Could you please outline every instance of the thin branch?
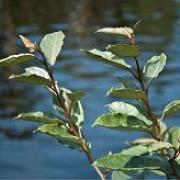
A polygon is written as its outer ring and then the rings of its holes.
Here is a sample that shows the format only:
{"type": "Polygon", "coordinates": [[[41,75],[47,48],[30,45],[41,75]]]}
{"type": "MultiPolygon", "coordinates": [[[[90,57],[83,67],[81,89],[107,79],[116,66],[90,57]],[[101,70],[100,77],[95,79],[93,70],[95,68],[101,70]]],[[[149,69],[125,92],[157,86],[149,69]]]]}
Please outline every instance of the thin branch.
{"type": "Polygon", "coordinates": [[[80,144],[81,142],[82,149],[86,155],[90,164],[92,165],[94,169],[97,173],[101,179],[101,180],[105,180],[105,176],[104,175],[99,168],[94,164],[93,163],[94,161],[88,145],[83,141],[83,137],[82,136],[83,132],[80,132],[76,126],[71,119],[71,117],[70,113],[66,107],[59,93],[59,90],[57,88],[56,82],[54,78],[53,68],[50,69],[47,63],[46,59],[44,55],[40,50],[39,52],[42,57],[44,63],[43,63],[47,71],[52,82],[52,89],[56,95],[57,99],[64,111],[64,115],[68,122],[69,128],[72,134],[79,138],[80,144]]]}

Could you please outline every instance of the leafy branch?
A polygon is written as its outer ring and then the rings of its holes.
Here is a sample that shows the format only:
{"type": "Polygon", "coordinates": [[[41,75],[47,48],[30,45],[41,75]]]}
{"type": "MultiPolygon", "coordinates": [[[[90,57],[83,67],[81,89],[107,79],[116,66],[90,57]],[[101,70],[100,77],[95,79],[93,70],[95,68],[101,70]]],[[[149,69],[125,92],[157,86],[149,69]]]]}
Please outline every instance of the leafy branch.
{"type": "Polygon", "coordinates": [[[0,67],[4,67],[16,64],[20,64],[28,61],[34,59],[41,62],[44,68],[36,67],[29,67],[25,69],[25,73],[18,75],[11,75],[9,79],[14,79],[18,81],[28,83],[40,85],[48,89],[52,93],[53,97],[54,106],[59,113],[60,117],[52,117],[42,112],[22,113],[15,117],[15,119],[22,119],[28,121],[32,121],[42,123],[43,125],[37,128],[34,132],[41,132],[56,138],[58,142],[63,144],[69,147],[74,149],[78,149],[82,152],[84,152],[87,157],[89,162],[102,180],[105,180],[105,175],[101,171],[97,165],[93,164],[94,161],[89,144],[89,142],[85,139],[84,134],[82,127],[84,119],[84,115],[82,107],[80,100],[84,95],[85,93],[81,91],[72,92],[69,90],[58,86],[58,84],[54,77],[54,67],[58,55],[61,50],[63,43],[64,37],[65,37],[62,31],[57,32],[45,35],[40,44],[40,45],[34,43],[30,40],[22,35],[19,36],[30,53],[10,56],[7,58],[0,60],[0,67]]]}
{"type": "Polygon", "coordinates": [[[179,135],[180,127],[168,129],[163,122],[164,118],[180,112],[180,100],[176,100],[166,106],[161,119],[152,110],[149,99],[149,87],[152,80],[157,77],[164,67],[166,63],[166,55],[162,53],[160,56],[154,56],[148,60],[142,70],[138,57],[140,53],[140,49],[135,40],[135,29],[137,25],[133,28],[128,27],[104,28],[97,30],[98,33],[110,34],[127,37],[130,43],[131,44],[125,44],[109,45],[106,47],[106,51],[92,50],[83,50],[88,54],[101,61],[99,58],[103,58],[103,62],[107,63],[130,72],[137,81],[139,85],[138,87],[131,82],[127,84],[128,80],[122,81],[122,87],[118,88],[112,88],[108,91],[107,95],[115,96],[120,98],[135,99],[142,103],[135,105],[116,101],[107,106],[111,113],[101,115],[94,123],[94,126],[102,126],[110,129],[132,131],[143,131],[150,135],[150,138],[139,139],[135,141],[136,143],[130,148],[119,153],[107,155],[95,161],[98,166],[111,170],[113,170],[112,179],[142,178],[147,170],[159,175],[165,175],[169,178],[174,178],[179,179],[180,177],[179,171],[180,165],[179,161],[180,149],[179,135]],[[122,57],[133,57],[135,64],[134,68],[125,61],[122,57]],[[140,174],[133,173],[135,169],[140,174]],[[144,164],[140,164],[140,160],[144,162],[144,164]],[[143,152],[140,151],[144,148],[143,152]],[[116,62],[113,60],[116,59],[116,62]],[[167,143],[169,143],[167,147],[167,143]]]}

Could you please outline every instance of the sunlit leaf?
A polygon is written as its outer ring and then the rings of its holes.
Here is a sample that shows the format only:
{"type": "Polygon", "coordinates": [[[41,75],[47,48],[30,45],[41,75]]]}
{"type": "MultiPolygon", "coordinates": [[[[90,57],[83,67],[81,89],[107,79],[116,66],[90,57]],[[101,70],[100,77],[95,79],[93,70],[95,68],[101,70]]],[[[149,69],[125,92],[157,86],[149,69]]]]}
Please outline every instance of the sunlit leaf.
{"type": "Polygon", "coordinates": [[[134,99],[145,99],[146,97],[145,91],[133,89],[119,88],[111,88],[107,93],[108,97],[109,95],[114,96],[116,96],[121,98],[134,99]]]}
{"type": "Polygon", "coordinates": [[[56,124],[46,124],[44,125],[43,125],[39,127],[38,127],[36,131],[38,131],[42,133],[44,133],[53,137],[57,139],[58,141],[59,142],[66,146],[67,146],[74,149],[74,148],[77,149],[81,149],[81,144],[78,138],[78,137],[71,135],[68,131],[67,127],[66,127],[62,125],[56,124]]]}
{"type": "Polygon", "coordinates": [[[6,67],[18,64],[24,63],[29,61],[35,58],[36,57],[32,54],[26,53],[24,54],[12,55],[6,58],[2,59],[0,59],[0,67],[6,67]]]}
{"type": "Polygon", "coordinates": [[[147,138],[143,137],[145,138],[139,138],[132,141],[131,144],[135,145],[139,145],[139,144],[143,145],[147,145],[158,141],[152,138],[147,138]]]}
{"type": "Polygon", "coordinates": [[[123,68],[124,69],[129,70],[131,69],[131,65],[127,64],[124,60],[120,58],[108,51],[102,51],[95,49],[91,49],[93,50],[82,50],[85,52],[89,55],[93,56],[94,57],[101,62],[103,62],[119,68],[123,68]]]}
{"type": "Polygon", "coordinates": [[[128,27],[113,27],[115,28],[111,27],[106,27],[104,28],[99,29],[95,32],[99,33],[112,34],[113,34],[126,36],[131,39],[132,38],[132,34],[134,33],[132,28],[128,27]]]}
{"type": "Polygon", "coordinates": [[[47,114],[42,112],[32,112],[28,113],[22,113],[15,117],[15,119],[29,121],[42,123],[47,124],[55,124],[53,123],[66,124],[63,121],[56,117],[49,117],[51,116],[47,114]]]}
{"type": "Polygon", "coordinates": [[[93,126],[101,126],[112,129],[119,130],[125,130],[142,131],[151,131],[151,126],[149,126],[143,121],[134,116],[129,116],[124,114],[118,113],[107,113],[109,114],[104,114],[99,117],[94,123],[93,126]]]}
{"type": "Polygon", "coordinates": [[[151,143],[148,147],[148,150],[150,153],[154,151],[158,151],[164,149],[168,149],[172,147],[172,144],[171,144],[167,142],[163,142],[159,141],[161,142],[155,142],[151,143]]]}
{"type": "Polygon", "coordinates": [[[160,169],[162,165],[162,160],[157,158],[153,156],[141,156],[125,155],[120,153],[116,153],[118,154],[108,155],[103,157],[97,160],[93,163],[99,167],[111,169],[116,170],[124,170],[128,171],[137,170],[145,170],[160,169]]]}
{"type": "Polygon", "coordinates": [[[140,52],[139,46],[135,45],[122,44],[119,44],[115,45],[109,45],[107,48],[107,50],[118,56],[124,56],[135,57],[139,56],[140,52]]]}
{"type": "Polygon", "coordinates": [[[167,59],[166,55],[163,53],[159,56],[154,56],[149,60],[147,62],[144,67],[143,72],[146,80],[148,84],[150,83],[152,79],[157,77],[158,75],[163,69],[166,63],[166,59],[167,59]]]}
{"type": "Polygon", "coordinates": [[[25,69],[25,73],[18,75],[12,75],[8,78],[15,80],[26,83],[36,84],[48,87],[51,87],[52,82],[51,81],[48,74],[44,69],[37,67],[30,67],[25,69]]]}
{"type": "Polygon", "coordinates": [[[47,59],[48,63],[52,66],[55,64],[56,60],[57,57],[61,50],[63,43],[64,38],[65,36],[63,32],[61,31],[53,33],[52,33],[45,35],[40,44],[40,47],[42,51],[47,59]]]}
{"type": "Polygon", "coordinates": [[[124,102],[120,102],[116,101],[117,102],[114,102],[110,104],[107,105],[107,106],[111,112],[114,112],[123,114],[136,117],[141,120],[145,122],[147,124],[152,125],[152,122],[144,116],[140,110],[135,106],[124,102]]]}
{"type": "Polygon", "coordinates": [[[176,100],[172,102],[166,106],[163,112],[162,118],[161,119],[171,116],[175,114],[180,113],[180,100],[176,100]]]}
{"type": "Polygon", "coordinates": [[[149,153],[148,152],[148,147],[147,147],[143,145],[136,145],[138,146],[133,146],[127,149],[123,149],[121,152],[121,154],[127,155],[138,156],[145,154],[149,153]]]}

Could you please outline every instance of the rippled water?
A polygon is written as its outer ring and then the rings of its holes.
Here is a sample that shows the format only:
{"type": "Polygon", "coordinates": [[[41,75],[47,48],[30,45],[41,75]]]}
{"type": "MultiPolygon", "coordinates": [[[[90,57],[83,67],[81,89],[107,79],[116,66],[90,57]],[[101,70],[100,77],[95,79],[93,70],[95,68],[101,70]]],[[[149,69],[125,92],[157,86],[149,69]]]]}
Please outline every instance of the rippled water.
{"type": "MultiPolygon", "coordinates": [[[[39,42],[43,34],[59,30],[63,30],[66,35],[65,45],[59,58],[59,62],[56,66],[56,77],[62,86],[75,90],[82,90],[87,91],[87,96],[83,99],[83,103],[86,114],[85,128],[86,135],[92,143],[93,154],[96,158],[111,151],[118,152],[122,147],[126,146],[125,141],[130,140],[141,135],[140,133],[134,133],[116,132],[101,128],[91,128],[90,126],[99,115],[107,111],[104,105],[113,101],[112,97],[106,97],[105,92],[113,85],[118,85],[117,77],[127,77],[128,74],[113,67],[96,62],[78,50],[84,48],[90,49],[94,47],[102,49],[109,44],[121,42],[121,38],[99,35],[93,33],[97,28],[108,26],[118,26],[131,25],[139,19],[143,19],[143,23],[139,27],[137,38],[138,43],[140,44],[143,52],[140,59],[143,63],[154,54],[158,54],[164,51],[168,56],[168,61],[165,70],[157,80],[153,84],[151,90],[151,103],[155,111],[159,114],[164,106],[172,100],[180,98],[180,63],[179,59],[180,55],[180,1],[168,0],[148,1],[142,0],[136,1],[126,0],[78,0],[74,1],[70,0],[58,0],[60,1],[46,0],[41,1],[33,0],[29,1],[17,0],[0,0],[0,7],[1,12],[0,23],[0,55],[2,58],[12,54],[25,51],[17,35],[22,34],[30,38],[35,41],[39,42]]],[[[78,152],[66,148],[59,144],[55,143],[54,139],[38,134],[32,136],[31,131],[38,126],[32,123],[11,121],[12,117],[21,112],[35,111],[40,110],[49,112],[53,111],[51,104],[51,96],[45,90],[35,86],[24,85],[14,82],[8,80],[9,73],[23,71],[20,67],[16,66],[8,69],[0,69],[0,178],[74,178],[96,178],[96,175],[88,164],[85,156],[78,152]]],[[[169,126],[175,125],[180,125],[179,117],[174,117],[174,120],[168,122],[169,126]]]]}

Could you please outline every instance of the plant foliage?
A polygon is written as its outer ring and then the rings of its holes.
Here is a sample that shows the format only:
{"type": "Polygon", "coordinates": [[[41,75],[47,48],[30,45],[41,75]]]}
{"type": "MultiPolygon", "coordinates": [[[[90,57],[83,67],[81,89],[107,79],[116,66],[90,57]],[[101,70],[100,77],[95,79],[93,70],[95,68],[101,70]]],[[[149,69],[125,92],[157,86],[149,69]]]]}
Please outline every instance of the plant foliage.
{"type": "Polygon", "coordinates": [[[91,56],[91,58],[129,72],[135,79],[136,83],[124,78],[120,79],[122,86],[120,87],[111,88],[107,93],[108,96],[114,96],[120,99],[120,101],[115,101],[106,105],[110,112],[99,116],[92,126],[100,126],[119,131],[142,131],[147,136],[134,140],[131,144],[131,146],[116,153],[110,153],[94,161],[91,151],[91,147],[83,132],[84,116],[84,112],[81,100],[86,93],[82,91],[71,91],[64,87],[58,85],[58,82],[54,78],[54,67],[57,61],[58,56],[63,46],[65,35],[60,31],[48,34],[43,37],[39,45],[33,42],[26,37],[20,35],[22,42],[30,53],[19,54],[10,56],[0,60],[0,67],[7,67],[27,62],[32,60],[41,62],[42,65],[34,67],[26,67],[24,73],[16,75],[12,74],[9,78],[21,82],[39,85],[44,87],[49,91],[52,96],[52,105],[58,114],[49,114],[42,112],[28,112],[17,115],[14,119],[40,123],[34,132],[39,132],[56,139],[58,143],[62,144],[69,148],[79,150],[87,156],[89,162],[102,180],[108,179],[110,172],[112,175],[112,179],[126,179],[145,178],[148,173],[171,178],[180,179],[180,127],[175,127],[167,128],[164,120],[175,114],[180,113],[180,100],[176,100],[168,104],[163,111],[161,117],[158,117],[153,111],[150,105],[149,98],[149,87],[152,80],[158,77],[159,73],[164,69],[167,57],[164,53],[150,58],[145,64],[143,69],[139,59],[140,48],[135,41],[135,33],[134,28],[128,27],[107,27],[97,30],[97,33],[102,33],[106,35],[112,35],[123,36],[128,39],[127,44],[122,44],[108,45],[105,51],[96,49],[88,50],[82,50],[87,54],[91,56]],[[122,99],[127,99],[135,102],[133,103],[123,102],[122,99]],[[131,64],[127,63],[130,58],[132,59],[131,64]]]}

